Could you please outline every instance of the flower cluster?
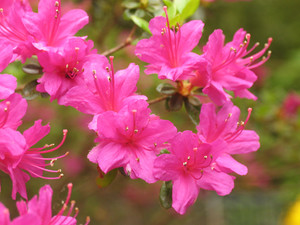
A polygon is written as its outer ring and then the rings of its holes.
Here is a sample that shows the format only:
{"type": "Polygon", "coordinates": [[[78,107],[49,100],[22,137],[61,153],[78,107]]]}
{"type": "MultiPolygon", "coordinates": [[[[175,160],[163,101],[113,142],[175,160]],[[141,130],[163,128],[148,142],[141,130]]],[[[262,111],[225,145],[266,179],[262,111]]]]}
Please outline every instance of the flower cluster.
{"type": "MultiPolygon", "coordinates": [[[[160,79],[167,79],[178,84],[178,93],[186,97],[192,95],[193,90],[201,90],[210,102],[202,105],[196,134],[191,131],[177,132],[176,128],[170,121],[164,120],[151,113],[146,96],[137,94],[137,82],[139,78],[139,67],[132,62],[126,69],[114,71],[113,56],[108,59],[104,56],[97,54],[92,41],[87,41],[85,37],[74,37],[75,33],[88,23],[88,16],[83,10],[71,10],[62,16],[60,0],[40,0],[37,13],[32,11],[27,1],[21,0],[12,1],[6,0],[0,2],[0,71],[16,59],[23,62],[32,55],[36,55],[44,73],[38,80],[37,91],[49,93],[51,101],[56,99],[58,104],[75,107],[78,111],[94,116],[88,127],[97,134],[96,145],[89,153],[87,157],[105,173],[120,167],[132,180],[139,178],[149,183],[159,181],[173,181],[172,206],[178,213],[183,214],[196,200],[200,189],[213,190],[220,195],[228,195],[234,187],[234,178],[231,174],[247,175],[247,167],[236,161],[231,155],[253,152],[259,148],[259,137],[253,130],[244,130],[253,109],[248,109],[248,115],[245,121],[239,121],[240,111],[230,100],[229,90],[237,97],[257,99],[249,90],[257,78],[252,70],[270,59],[270,52],[260,60],[270,46],[272,39],[257,53],[250,55],[259,44],[247,50],[250,43],[250,36],[242,28],[236,32],[231,42],[224,44],[225,37],[221,30],[215,30],[210,36],[201,55],[191,51],[199,44],[204,24],[201,20],[191,21],[183,25],[171,26],[165,6],[166,17],[159,16],[152,19],[148,26],[153,35],[148,39],[139,40],[134,53],[143,61],[149,64],[144,73],[151,74],[156,73],[160,79]]],[[[11,177],[13,184],[13,199],[18,191],[22,197],[27,198],[25,184],[31,176],[49,179],[59,179],[62,175],[54,177],[44,177],[42,171],[60,173],[60,170],[52,170],[44,168],[65,155],[54,158],[42,158],[42,154],[57,150],[65,140],[67,131],[65,129],[62,142],[56,147],[49,149],[53,145],[46,145],[41,148],[32,148],[36,143],[49,133],[50,125],[43,126],[40,119],[22,134],[17,129],[28,105],[21,95],[14,93],[16,86],[16,79],[9,75],[0,75],[0,98],[4,99],[0,104],[0,169],[11,177]]],[[[21,216],[10,223],[8,211],[0,204],[2,224],[17,224],[22,221],[34,221],[38,224],[76,224],[75,217],[70,217],[74,206],[72,202],[67,217],[62,216],[66,206],[53,218],[49,206],[53,192],[48,185],[41,189],[39,198],[35,197],[27,203],[21,202],[17,204],[21,216]]],[[[68,194],[66,205],[70,202],[68,194]]]]}
{"type": "MultiPolygon", "coordinates": [[[[16,205],[19,213],[19,216],[15,218],[11,221],[10,219],[9,210],[0,202],[0,221],[2,225],[20,225],[26,223],[33,225],[67,225],[76,225],[76,218],[80,210],[75,206],[75,201],[71,201],[69,209],[66,216],[63,215],[67,208],[70,201],[71,194],[73,185],[71,183],[67,186],[68,188],[68,194],[66,200],[65,200],[61,209],[56,215],[52,216],[52,198],[53,192],[50,186],[46,185],[41,188],[39,192],[39,196],[35,196],[30,200],[27,203],[22,200],[18,201],[16,205]],[[72,216],[73,211],[75,211],[74,215],[72,216]]],[[[88,225],[90,221],[90,217],[87,217],[85,225],[88,225]]]]}
{"type": "Polygon", "coordinates": [[[27,101],[19,94],[13,92],[17,84],[15,78],[10,75],[1,75],[0,78],[1,83],[0,90],[2,100],[0,104],[0,170],[1,170],[9,175],[12,181],[12,198],[16,199],[16,193],[20,193],[21,196],[27,199],[27,196],[25,183],[32,177],[39,177],[45,179],[58,179],[63,176],[60,170],[51,170],[44,167],[51,165],[59,158],[64,157],[67,153],[57,157],[51,158],[45,158],[41,155],[43,154],[55,151],[62,145],[66,138],[67,130],[63,130],[63,139],[61,143],[54,148],[50,149],[53,145],[44,145],[44,147],[38,148],[34,148],[32,147],[50,132],[50,128],[49,124],[44,126],[41,124],[41,120],[37,120],[33,126],[21,133],[17,130],[22,122],[21,120],[25,113],[27,108],[27,101]],[[53,173],[59,173],[59,175],[54,177],[47,177],[43,176],[43,171],[53,173]]]}

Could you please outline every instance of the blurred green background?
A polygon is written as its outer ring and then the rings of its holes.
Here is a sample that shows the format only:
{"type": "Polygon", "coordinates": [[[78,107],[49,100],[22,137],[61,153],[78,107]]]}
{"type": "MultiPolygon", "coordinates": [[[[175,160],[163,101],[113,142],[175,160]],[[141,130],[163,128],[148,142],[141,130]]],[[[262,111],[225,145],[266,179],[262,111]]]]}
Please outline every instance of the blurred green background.
{"type": "MultiPolygon", "coordinates": [[[[67,128],[69,131],[67,139],[60,151],[70,151],[70,155],[56,163],[55,168],[62,168],[65,175],[61,180],[47,182],[46,180],[32,179],[28,182],[28,194],[29,198],[38,193],[39,188],[49,182],[54,190],[53,211],[57,212],[66,196],[66,185],[71,181],[74,186],[72,197],[76,201],[80,211],[78,218],[79,223],[84,223],[86,215],[91,217],[91,225],[165,225],[175,225],[179,224],[194,225],[300,225],[300,217],[296,223],[292,218],[300,215],[300,208],[295,202],[300,194],[300,57],[300,0],[259,0],[230,2],[223,0],[217,0],[212,3],[202,3],[191,19],[202,19],[205,23],[205,29],[199,46],[205,45],[208,37],[215,29],[222,29],[228,42],[232,39],[233,34],[241,27],[251,34],[251,43],[265,43],[269,36],[273,38],[271,59],[262,67],[256,70],[259,79],[251,90],[259,98],[256,102],[244,99],[234,99],[234,103],[241,108],[243,118],[245,118],[248,106],[254,109],[247,129],[254,129],[260,136],[261,148],[254,154],[238,157],[249,169],[249,174],[243,177],[237,176],[233,193],[225,197],[219,197],[214,192],[204,191],[200,193],[197,201],[184,216],[177,215],[172,209],[166,210],[160,206],[158,198],[161,183],[149,184],[139,180],[131,180],[119,174],[109,187],[99,188],[96,183],[98,175],[96,165],[89,162],[85,156],[94,145],[95,134],[86,128],[92,117],[80,113],[70,107],[59,106],[54,102],[50,103],[48,99],[37,98],[29,102],[29,107],[22,126],[23,130],[32,125],[34,120],[42,118],[44,123],[51,122],[51,133],[38,146],[48,143],[59,143],[62,136],[62,129],[67,128]]],[[[133,25],[132,21],[126,19],[126,15],[135,11],[134,7],[124,14],[124,2],[120,0],[74,0],[74,2],[63,0],[64,10],[81,7],[90,14],[90,24],[80,31],[78,35],[86,35],[93,40],[100,54],[125,41],[133,25]]],[[[131,61],[140,65],[141,75],[137,92],[147,95],[150,100],[160,96],[154,89],[160,82],[155,75],[147,76],[143,74],[144,64],[134,56],[134,45],[114,53],[116,69],[126,68],[131,61]]],[[[154,113],[172,121],[180,131],[190,129],[196,131],[184,110],[169,113],[161,102],[150,107],[154,113]]],[[[16,215],[15,202],[11,200],[11,182],[8,176],[1,174],[2,189],[0,199],[10,210],[12,217],[16,215]]],[[[5,72],[18,76],[20,87],[35,78],[22,72],[20,63],[13,63],[5,72]]],[[[140,10],[137,15],[149,20],[151,13],[140,10]]],[[[148,36],[140,29],[136,30],[135,39],[148,36]]],[[[155,7],[160,7],[161,1],[152,1],[155,7]]],[[[36,6],[36,1],[32,0],[32,4],[36,6]]],[[[131,0],[138,3],[143,1],[131,0]]]]}

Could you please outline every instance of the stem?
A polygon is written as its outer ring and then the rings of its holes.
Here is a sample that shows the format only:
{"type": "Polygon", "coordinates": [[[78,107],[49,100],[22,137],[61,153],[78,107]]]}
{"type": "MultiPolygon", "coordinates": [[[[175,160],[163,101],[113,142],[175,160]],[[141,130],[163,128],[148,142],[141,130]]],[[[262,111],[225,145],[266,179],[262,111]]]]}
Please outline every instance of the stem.
{"type": "Polygon", "coordinates": [[[164,96],[162,96],[152,100],[149,100],[148,103],[149,105],[154,104],[158,102],[162,101],[168,98],[170,96],[166,95],[164,96]]]}
{"type": "Polygon", "coordinates": [[[102,55],[106,56],[111,55],[111,54],[116,52],[124,48],[129,45],[131,45],[132,40],[132,36],[134,35],[136,28],[136,26],[134,26],[131,31],[129,35],[124,42],[113,48],[106,51],[101,54],[102,55]]]}

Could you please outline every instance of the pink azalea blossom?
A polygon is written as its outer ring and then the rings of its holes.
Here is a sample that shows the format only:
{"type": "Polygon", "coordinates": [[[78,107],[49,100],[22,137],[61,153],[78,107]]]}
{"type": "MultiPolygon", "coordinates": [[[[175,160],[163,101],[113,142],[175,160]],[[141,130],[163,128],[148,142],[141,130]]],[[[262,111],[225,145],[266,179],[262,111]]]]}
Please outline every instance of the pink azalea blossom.
{"type": "Polygon", "coordinates": [[[9,128],[16,130],[22,123],[21,119],[22,119],[25,114],[27,107],[27,103],[25,99],[24,100],[20,94],[18,94],[14,93],[7,98],[0,102],[0,129],[9,128]]]}
{"type": "Polygon", "coordinates": [[[68,90],[74,86],[83,84],[83,78],[82,73],[84,69],[83,65],[86,61],[94,59],[89,57],[96,51],[91,50],[93,46],[93,42],[91,41],[86,42],[80,38],[70,38],[66,43],[62,51],[55,50],[44,52],[38,54],[38,58],[39,62],[43,68],[44,74],[40,79],[38,79],[39,84],[36,89],[41,92],[47,92],[51,96],[51,100],[57,99],[59,100],[68,90]]]}
{"type": "Polygon", "coordinates": [[[190,131],[186,131],[179,133],[170,141],[171,146],[169,147],[170,154],[161,154],[154,162],[154,168],[153,173],[155,178],[166,181],[172,180],[173,185],[172,194],[172,206],[179,214],[184,214],[190,205],[191,206],[196,200],[200,189],[215,190],[220,195],[226,195],[230,193],[234,186],[233,177],[221,171],[215,166],[215,162],[218,158],[222,149],[226,144],[222,141],[217,141],[211,144],[201,143],[196,135],[190,131]]]}
{"type": "Polygon", "coordinates": [[[173,81],[185,79],[189,77],[194,76],[193,72],[197,67],[206,66],[205,60],[201,56],[191,52],[197,45],[202,35],[202,32],[204,25],[202,21],[198,20],[191,21],[185,24],[181,28],[179,24],[174,28],[170,28],[167,12],[165,6],[166,17],[159,16],[152,19],[149,24],[149,28],[153,36],[148,39],[144,39],[138,42],[135,53],[142,61],[149,63],[145,72],[147,74],[152,74],[157,73],[160,79],[169,79],[173,81]]]}
{"type": "Polygon", "coordinates": [[[176,134],[176,129],[170,121],[162,120],[158,117],[154,115],[150,115],[150,110],[146,101],[142,100],[138,100],[130,103],[118,112],[108,111],[103,113],[98,116],[97,125],[97,132],[98,136],[96,140],[99,144],[91,150],[88,155],[88,159],[93,162],[98,164],[101,170],[106,173],[115,168],[123,167],[125,171],[129,173],[131,178],[140,178],[151,184],[157,180],[152,175],[153,162],[156,157],[156,148],[158,148],[170,139],[176,134]]]}
{"type": "MultiPolygon", "coordinates": [[[[39,192],[39,196],[35,196],[30,200],[27,203],[22,200],[17,202],[17,207],[19,214],[19,216],[10,221],[9,210],[0,202],[0,225],[21,225],[25,224],[36,225],[76,225],[77,223],[76,219],[79,210],[75,207],[75,212],[73,216],[71,215],[74,211],[75,201],[71,201],[70,207],[65,217],[63,214],[69,204],[71,195],[72,188],[72,184],[68,184],[68,194],[63,206],[57,215],[52,215],[52,198],[53,192],[50,186],[46,185],[41,188],[39,192]]],[[[88,216],[85,225],[89,225],[90,220],[88,216]]]]}
{"type": "Polygon", "coordinates": [[[63,15],[61,13],[61,0],[40,0],[38,8],[38,13],[28,12],[24,15],[23,22],[26,28],[35,40],[32,44],[39,50],[49,50],[50,47],[58,48],[64,45],[68,38],[73,37],[75,33],[88,23],[88,15],[82,10],[78,9],[69,11],[63,15]]]}
{"type": "Polygon", "coordinates": [[[1,51],[0,61],[2,61],[0,66],[0,70],[3,70],[5,67],[9,62],[14,61],[18,56],[23,62],[34,54],[34,49],[31,43],[34,40],[32,36],[25,27],[22,20],[26,13],[32,12],[29,4],[27,1],[15,0],[16,1],[8,0],[1,0],[0,7],[0,45],[6,49],[1,51]]]}
{"type": "Polygon", "coordinates": [[[89,125],[91,129],[96,129],[97,125],[96,124],[98,114],[108,111],[113,111],[117,112],[120,110],[133,100],[143,99],[146,100],[146,96],[136,95],[135,93],[137,89],[136,85],[139,78],[139,67],[132,63],[126,69],[115,72],[113,66],[113,57],[110,57],[111,63],[109,63],[105,56],[98,55],[91,61],[87,62],[84,66],[85,70],[84,74],[85,80],[85,84],[71,88],[60,101],[60,104],[73,106],[78,110],[84,113],[95,115],[93,122],[89,125]]]}
{"type": "MultiPolygon", "coordinates": [[[[225,37],[222,32],[222,30],[216,30],[210,35],[209,40],[203,49],[204,54],[203,56],[208,62],[208,69],[201,68],[201,71],[198,71],[197,76],[195,80],[191,79],[192,85],[199,86],[198,80],[206,82],[203,92],[209,96],[215,104],[221,105],[230,100],[231,97],[224,89],[231,91],[238,97],[252,99],[256,100],[256,97],[251,93],[248,90],[253,84],[256,81],[257,77],[252,70],[266,62],[269,58],[272,52],[268,52],[267,57],[258,62],[255,62],[261,57],[262,57],[269,47],[273,39],[269,38],[268,42],[262,50],[250,56],[248,55],[260,44],[256,43],[250,50],[247,50],[250,42],[250,34],[246,34],[246,30],[240,29],[235,34],[232,42],[227,43],[224,47],[225,37]]],[[[203,86],[203,82],[200,82],[200,86],[203,86]]]]}
{"type": "Polygon", "coordinates": [[[15,77],[11,75],[7,74],[1,74],[0,77],[0,99],[4,99],[8,97],[13,94],[17,86],[17,82],[15,77]]]}
{"type": "Polygon", "coordinates": [[[283,103],[282,110],[284,116],[287,117],[287,118],[292,116],[292,117],[297,115],[298,110],[299,112],[300,106],[300,95],[292,92],[287,95],[283,103]]]}
{"type": "Polygon", "coordinates": [[[216,109],[215,105],[211,103],[205,104],[202,107],[200,115],[200,122],[197,128],[198,132],[198,136],[201,141],[205,143],[211,143],[218,139],[221,139],[227,143],[227,147],[222,150],[222,152],[216,161],[217,165],[225,172],[234,172],[240,175],[244,175],[248,173],[247,167],[241,164],[234,159],[231,155],[238,154],[245,154],[250,152],[257,151],[260,146],[259,141],[259,137],[255,131],[249,130],[244,129],[250,117],[251,109],[249,109],[249,113],[245,121],[239,122],[240,111],[238,107],[234,106],[231,102],[227,102],[216,114],[216,109]]]}
{"type": "Polygon", "coordinates": [[[27,199],[26,188],[25,184],[30,178],[29,174],[33,177],[37,177],[45,179],[58,179],[62,177],[62,174],[56,177],[47,177],[43,176],[43,172],[60,173],[60,170],[54,170],[46,169],[45,166],[53,165],[54,161],[67,155],[68,153],[57,157],[49,158],[43,158],[41,154],[52,152],[61,147],[66,137],[67,132],[65,129],[62,142],[57,146],[51,149],[47,149],[54,145],[46,145],[41,148],[31,148],[34,145],[49,133],[50,129],[49,125],[41,126],[41,120],[37,120],[32,127],[24,131],[23,135],[19,132],[10,128],[4,128],[0,129],[0,144],[1,148],[0,155],[0,169],[10,176],[13,184],[12,193],[12,198],[15,199],[18,192],[19,192],[21,196],[27,199]],[[44,163],[49,160],[48,164],[44,163]]]}

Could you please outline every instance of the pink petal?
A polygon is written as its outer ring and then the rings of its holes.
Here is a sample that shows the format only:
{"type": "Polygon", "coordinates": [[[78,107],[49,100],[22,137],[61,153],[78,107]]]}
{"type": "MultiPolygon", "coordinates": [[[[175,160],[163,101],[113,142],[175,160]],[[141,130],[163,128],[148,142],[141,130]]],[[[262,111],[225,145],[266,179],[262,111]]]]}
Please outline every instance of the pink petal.
{"type": "Polygon", "coordinates": [[[50,125],[48,124],[44,126],[41,125],[42,120],[36,120],[33,126],[26,130],[25,130],[23,134],[29,147],[30,147],[34,145],[44,137],[48,134],[49,134],[50,130],[50,125]]]}
{"type": "MultiPolygon", "coordinates": [[[[13,94],[15,89],[16,89],[17,85],[17,80],[14,76],[7,74],[1,74],[0,77],[0,99],[4,99],[13,94]]],[[[0,70],[1,72],[1,67],[0,70]]]]}
{"type": "Polygon", "coordinates": [[[196,200],[199,193],[199,189],[196,184],[195,179],[190,176],[182,176],[177,179],[173,181],[172,198],[173,201],[172,206],[175,210],[177,212],[180,214],[184,214],[189,207],[190,206],[195,203],[196,200]]]}
{"type": "Polygon", "coordinates": [[[229,155],[225,153],[218,157],[216,161],[218,165],[221,169],[224,172],[229,173],[234,172],[240,175],[245,175],[249,172],[248,171],[247,167],[242,164],[238,162],[229,155]]]}
{"type": "Polygon", "coordinates": [[[258,150],[260,146],[259,139],[259,137],[255,131],[249,130],[243,130],[241,134],[231,142],[229,143],[228,150],[227,152],[230,154],[244,154],[258,150]]]}

